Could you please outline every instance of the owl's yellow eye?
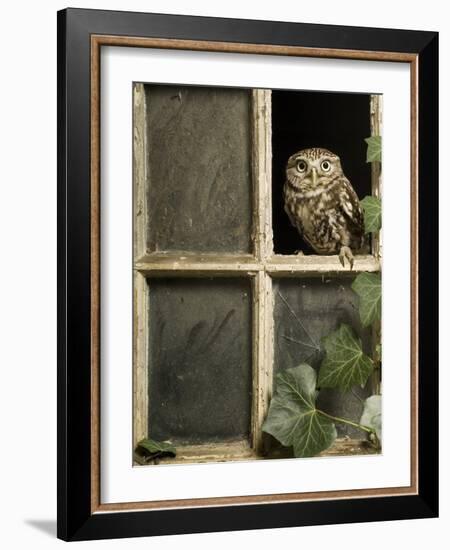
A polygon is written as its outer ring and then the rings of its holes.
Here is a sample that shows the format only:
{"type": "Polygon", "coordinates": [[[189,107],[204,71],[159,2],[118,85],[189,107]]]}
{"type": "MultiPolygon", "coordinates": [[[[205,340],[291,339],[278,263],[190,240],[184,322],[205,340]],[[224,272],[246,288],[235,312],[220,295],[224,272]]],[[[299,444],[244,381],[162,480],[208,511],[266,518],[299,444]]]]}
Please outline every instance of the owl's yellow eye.
{"type": "Polygon", "coordinates": [[[331,163],[328,161],[326,160],[321,163],[321,167],[322,171],[327,172],[331,169],[331,163]]]}
{"type": "Polygon", "coordinates": [[[297,170],[302,173],[306,171],[307,165],[305,161],[303,160],[301,160],[297,162],[297,170]]]}

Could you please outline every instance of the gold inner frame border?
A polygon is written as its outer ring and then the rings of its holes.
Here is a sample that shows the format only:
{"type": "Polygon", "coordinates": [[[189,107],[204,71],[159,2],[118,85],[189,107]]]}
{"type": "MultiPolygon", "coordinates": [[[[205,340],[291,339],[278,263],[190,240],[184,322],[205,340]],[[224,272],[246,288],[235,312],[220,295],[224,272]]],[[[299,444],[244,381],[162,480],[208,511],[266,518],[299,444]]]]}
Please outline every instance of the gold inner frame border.
{"type": "Polygon", "coordinates": [[[414,495],[418,494],[418,203],[418,55],[409,53],[338,49],[189,40],[149,38],[93,34],[91,38],[90,89],[90,113],[91,117],[90,140],[91,162],[90,172],[91,200],[91,275],[91,483],[91,513],[122,511],[205,507],[338,499],[414,495]],[[411,243],[411,435],[410,486],[385,488],[279,494],[136,502],[126,502],[105,504],[100,501],[100,290],[100,85],[100,52],[102,46],[114,46],[252,54],[382,61],[410,63],[410,78],[411,107],[410,121],[411,133],[411,243]]]}

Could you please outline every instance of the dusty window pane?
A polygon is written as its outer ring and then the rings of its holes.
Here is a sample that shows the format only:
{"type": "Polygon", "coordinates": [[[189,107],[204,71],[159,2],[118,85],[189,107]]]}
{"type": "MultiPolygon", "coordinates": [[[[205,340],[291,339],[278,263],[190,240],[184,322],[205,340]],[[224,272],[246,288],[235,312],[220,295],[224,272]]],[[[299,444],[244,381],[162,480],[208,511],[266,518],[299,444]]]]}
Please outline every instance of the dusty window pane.
{"type": "Polygon", "coordinates": [[[148,249],[152,251],[251,252],[250,240],[252,215],[251,198],[250,91],[239,89],[227,89],[207,87],[159,86],[147,85],[146,90],[147,117],[148,181],[148,249]]]}
{"type": "Polygon", "coordinates": [[[249,280],[216,278],[218,279],[153,279],[149,281],[150,311],[149,404],[149,436],[158,440],[170,439],[176,443],[200,443],[249,438],[251,401],[251,289],[249,280]]]}
{"type": "MultiPolygon", "coordinates": [[[[350,287],[353,279],[338,280],[318,277],[307,279],[285,279],[274,281],[275,318],[274,375],[281,369],[291,368],[305,362],[318,370],[324,355],[321,339],[337,329],[342,322],[350,325],[361,339],[365,353],[371,354],[371,329],[363,329],[359,319],[357,297],[350,287]]],[[[355,386],[352,391],[344,393],[334,389],[321,389],[317,406],[330,414],[350,419],[359,420],[362,410],[362,403],[358,397],[363,398],[371,394],[369,381],[364,389],[355,386]]],[[[361,438],[361,431],[336,423],[338,435],[361,438]]]]}

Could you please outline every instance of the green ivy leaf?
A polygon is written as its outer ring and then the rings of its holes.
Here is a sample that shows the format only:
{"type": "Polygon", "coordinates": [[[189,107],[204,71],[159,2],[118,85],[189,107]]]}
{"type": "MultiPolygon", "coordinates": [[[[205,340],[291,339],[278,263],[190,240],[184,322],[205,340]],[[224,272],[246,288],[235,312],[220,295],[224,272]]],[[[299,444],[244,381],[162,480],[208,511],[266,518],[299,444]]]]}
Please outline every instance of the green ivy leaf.
{"type": "Polygon", "coordinates": [[[357,276],[352,284],[352,288],[359,297],[359,312],[362,324],[365,328],[375,321],[381,319],[381,275],[378,273],[362,273],[357,276]]]}
{"type": "Polygon", "coordinates": [[[373,395],[365,400],[364,405],[363,412],[360,421],[361,424],[368,427],[374,429],[377,436],[381,442],[382,430],[382,423],[381,400],[381,395],[373,395]]]}
{"type": "Polygon", "coordinates": [[[363,209],[364,213],[364,219],[365,233],[371,233],[378,232],[381,228],[381,216],[382,212],[381,205],[381,201],[379,198],[372,196],[366,196],[360,203],[363,209]]]}
{"type": "Polygon", "coordinates": [[[282,371],[277,375],[276,392],[271,402],[267,418],[262,426],[262,430],[272,435],[283,445],[288,447],[293,446],[294,457],[309,457],[314,456],[331,446],[337,436],[336,429],[333,422],[316,409],[315,404],[317,395],[316,386],[316,372],[312,367],[306,364],[301,364],[300,366],[282,371]]]}
{"type": "Polygon", "coordinates": [[[381,136],[372,136],[364,140],[367,144],[367,151],[366,162],[372,162],[377,161],[381,162],[382,148],[382,140],[381,136]]]}
{"type": "Polygon", "coordinates": [[[357,384],[363,387],[372,371],[374,366],[372,359],[363,353],[360,340],[349,326],[345,324],[341,324],[339,329],[329,335],[322,340],[326,353],[326,355],[320,367],[318,383],[320,387],[338,387],[344,390],[348,390],[353,386],[357,384]]]}
{"type": "Polygon", "coordinates": [[[147,462],[156,458],[161,458],[165,456],[174,457],[176,456],[176,449],[169,441],[163,442],[156,441],[148,438],[144,438],[138,442],[136,448],[136,452],[147,462]]]}

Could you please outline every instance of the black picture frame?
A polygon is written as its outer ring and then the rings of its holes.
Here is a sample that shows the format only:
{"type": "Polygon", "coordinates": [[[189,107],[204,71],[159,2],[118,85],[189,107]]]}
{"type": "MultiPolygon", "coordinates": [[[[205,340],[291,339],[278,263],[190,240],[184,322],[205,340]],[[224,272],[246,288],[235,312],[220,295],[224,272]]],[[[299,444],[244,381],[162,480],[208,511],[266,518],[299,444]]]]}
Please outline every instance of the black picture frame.
{"type": "Polygon", "coordinates": [[[438,511],[438,33],[430,32],[184,16],[78,9],[58,11],[58,473],[58,537],[65,540],[80,540],[267,528],[436,517],[438,511]],[[93,472],[90,435],[92,428],[91,403],[92,389],[91,366],[92,350],[91,327],[91,195],[91,35],[157,38],[277,46],[290,46],[351,51],[408,53],[417,56],[418,212],[418,379],[418,492],[413,495],[404,495],[239,505],[213,506],[94,513],[92,509],[93,472]]]}

